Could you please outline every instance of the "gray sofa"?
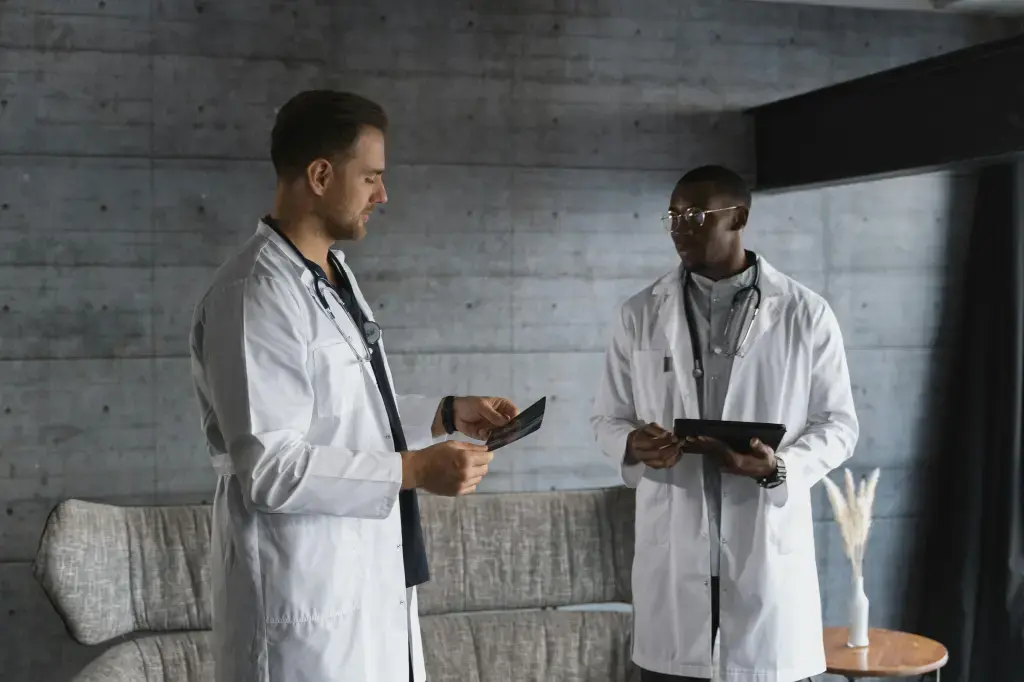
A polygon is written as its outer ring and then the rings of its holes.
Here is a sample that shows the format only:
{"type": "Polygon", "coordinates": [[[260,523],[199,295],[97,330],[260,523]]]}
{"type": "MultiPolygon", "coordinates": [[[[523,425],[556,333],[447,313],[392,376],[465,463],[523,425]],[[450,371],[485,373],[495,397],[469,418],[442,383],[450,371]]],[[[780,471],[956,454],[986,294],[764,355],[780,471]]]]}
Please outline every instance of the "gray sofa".
{"type": "MultiPolygon", "coordinates": [[[[427,668],[430,681],[622,681],[639,679],[630,657],[631,617],[628,609],[633,541],[634,496],[627,488],[567,492],[478,494],[456,499],[423,496],[421,506],[433,580],[422,588],[420,602],[427,668]]],[[[209,634],[211,623],[209,567],[211,514],[209,506],[123,507],[69,499],[56,507],[47,520],[34,566],[35,575],[75,640],[86,645],[112,644],[78,675],[74,682],[206,682],[214,679],[209,634]]]]}

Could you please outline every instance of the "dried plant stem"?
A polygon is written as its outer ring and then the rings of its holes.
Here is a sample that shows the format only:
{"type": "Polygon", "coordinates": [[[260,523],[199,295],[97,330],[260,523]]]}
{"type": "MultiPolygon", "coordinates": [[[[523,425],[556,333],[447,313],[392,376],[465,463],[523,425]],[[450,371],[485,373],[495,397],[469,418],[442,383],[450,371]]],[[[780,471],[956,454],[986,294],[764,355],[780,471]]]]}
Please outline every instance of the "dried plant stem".
{"type": "Polygon", "coordinates": [[[863,565],[865,552],[872,522],[872,508],[880,474],[880,470],[876,468],[867,478],[862,478],[857,486],[849,469],[844,470],[845,495],[836,484],[827,477],[823,479],[840,533],[843,540],[844,552],[851,563],[853,577],[855,581],[863,577],[863,565]]]}

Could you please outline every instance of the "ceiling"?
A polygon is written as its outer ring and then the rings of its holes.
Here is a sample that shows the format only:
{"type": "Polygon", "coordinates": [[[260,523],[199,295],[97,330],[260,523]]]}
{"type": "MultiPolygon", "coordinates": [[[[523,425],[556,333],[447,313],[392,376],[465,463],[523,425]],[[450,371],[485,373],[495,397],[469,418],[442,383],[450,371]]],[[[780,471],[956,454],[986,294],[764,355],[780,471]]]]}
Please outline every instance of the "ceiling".
{"type": "Polygon", "coordinates": [[[878,9],[931,12],[935,11],[969,13],[1024,15],[1024,0],[754,0],[762,2],[782,2],[794,4],[807,4],[878,9]]]}

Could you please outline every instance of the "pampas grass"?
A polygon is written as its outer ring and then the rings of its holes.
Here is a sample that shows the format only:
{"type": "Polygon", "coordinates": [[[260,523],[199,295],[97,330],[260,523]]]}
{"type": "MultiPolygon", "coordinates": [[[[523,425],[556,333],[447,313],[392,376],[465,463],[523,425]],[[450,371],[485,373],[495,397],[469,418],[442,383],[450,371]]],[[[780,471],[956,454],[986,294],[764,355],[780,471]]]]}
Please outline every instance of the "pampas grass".
{"type": "Polygon", "coordinates": [[[872,509],[876,490],[881,471],[876,468],[869,476],[860,480],[859,485],[855,486],[853,476],[849,469],[845,469],[845,497],[838,486],[827,477],[823,479],[834,514],[835,519],[839,527],[844,546],[844,551],[851,564],[855,580],[863,577],[863,560],[872,521],[872,509]]]}

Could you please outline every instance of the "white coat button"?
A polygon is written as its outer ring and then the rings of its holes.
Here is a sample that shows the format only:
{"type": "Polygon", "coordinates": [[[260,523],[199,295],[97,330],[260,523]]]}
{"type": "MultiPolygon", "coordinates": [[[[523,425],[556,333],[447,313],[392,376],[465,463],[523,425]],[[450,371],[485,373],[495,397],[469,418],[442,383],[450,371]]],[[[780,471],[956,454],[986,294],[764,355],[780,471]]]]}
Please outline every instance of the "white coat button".
{"type": "Polygon", "coordinates": [[[405,601],[404,600],[400,600],[399,604],[403,606],[405,605],[405,601]]]}
{"type": "Polygon", "coordinates": [[[385,439],[387,440],[391,440],[392,437],[389,435],[385,435],[385,439]]]}
{"type": "Polygon", "coordinates": [[[704,580],[704,585],[707,586],[709,585],[709,580],[704,580]]]}
{"type": "Polygon", "coordinates": [[[702,529],[701,533],[701,537],[703,538],[707,538],[708,536],[708,535],[707,531],[703,531],[702,529]]]}

